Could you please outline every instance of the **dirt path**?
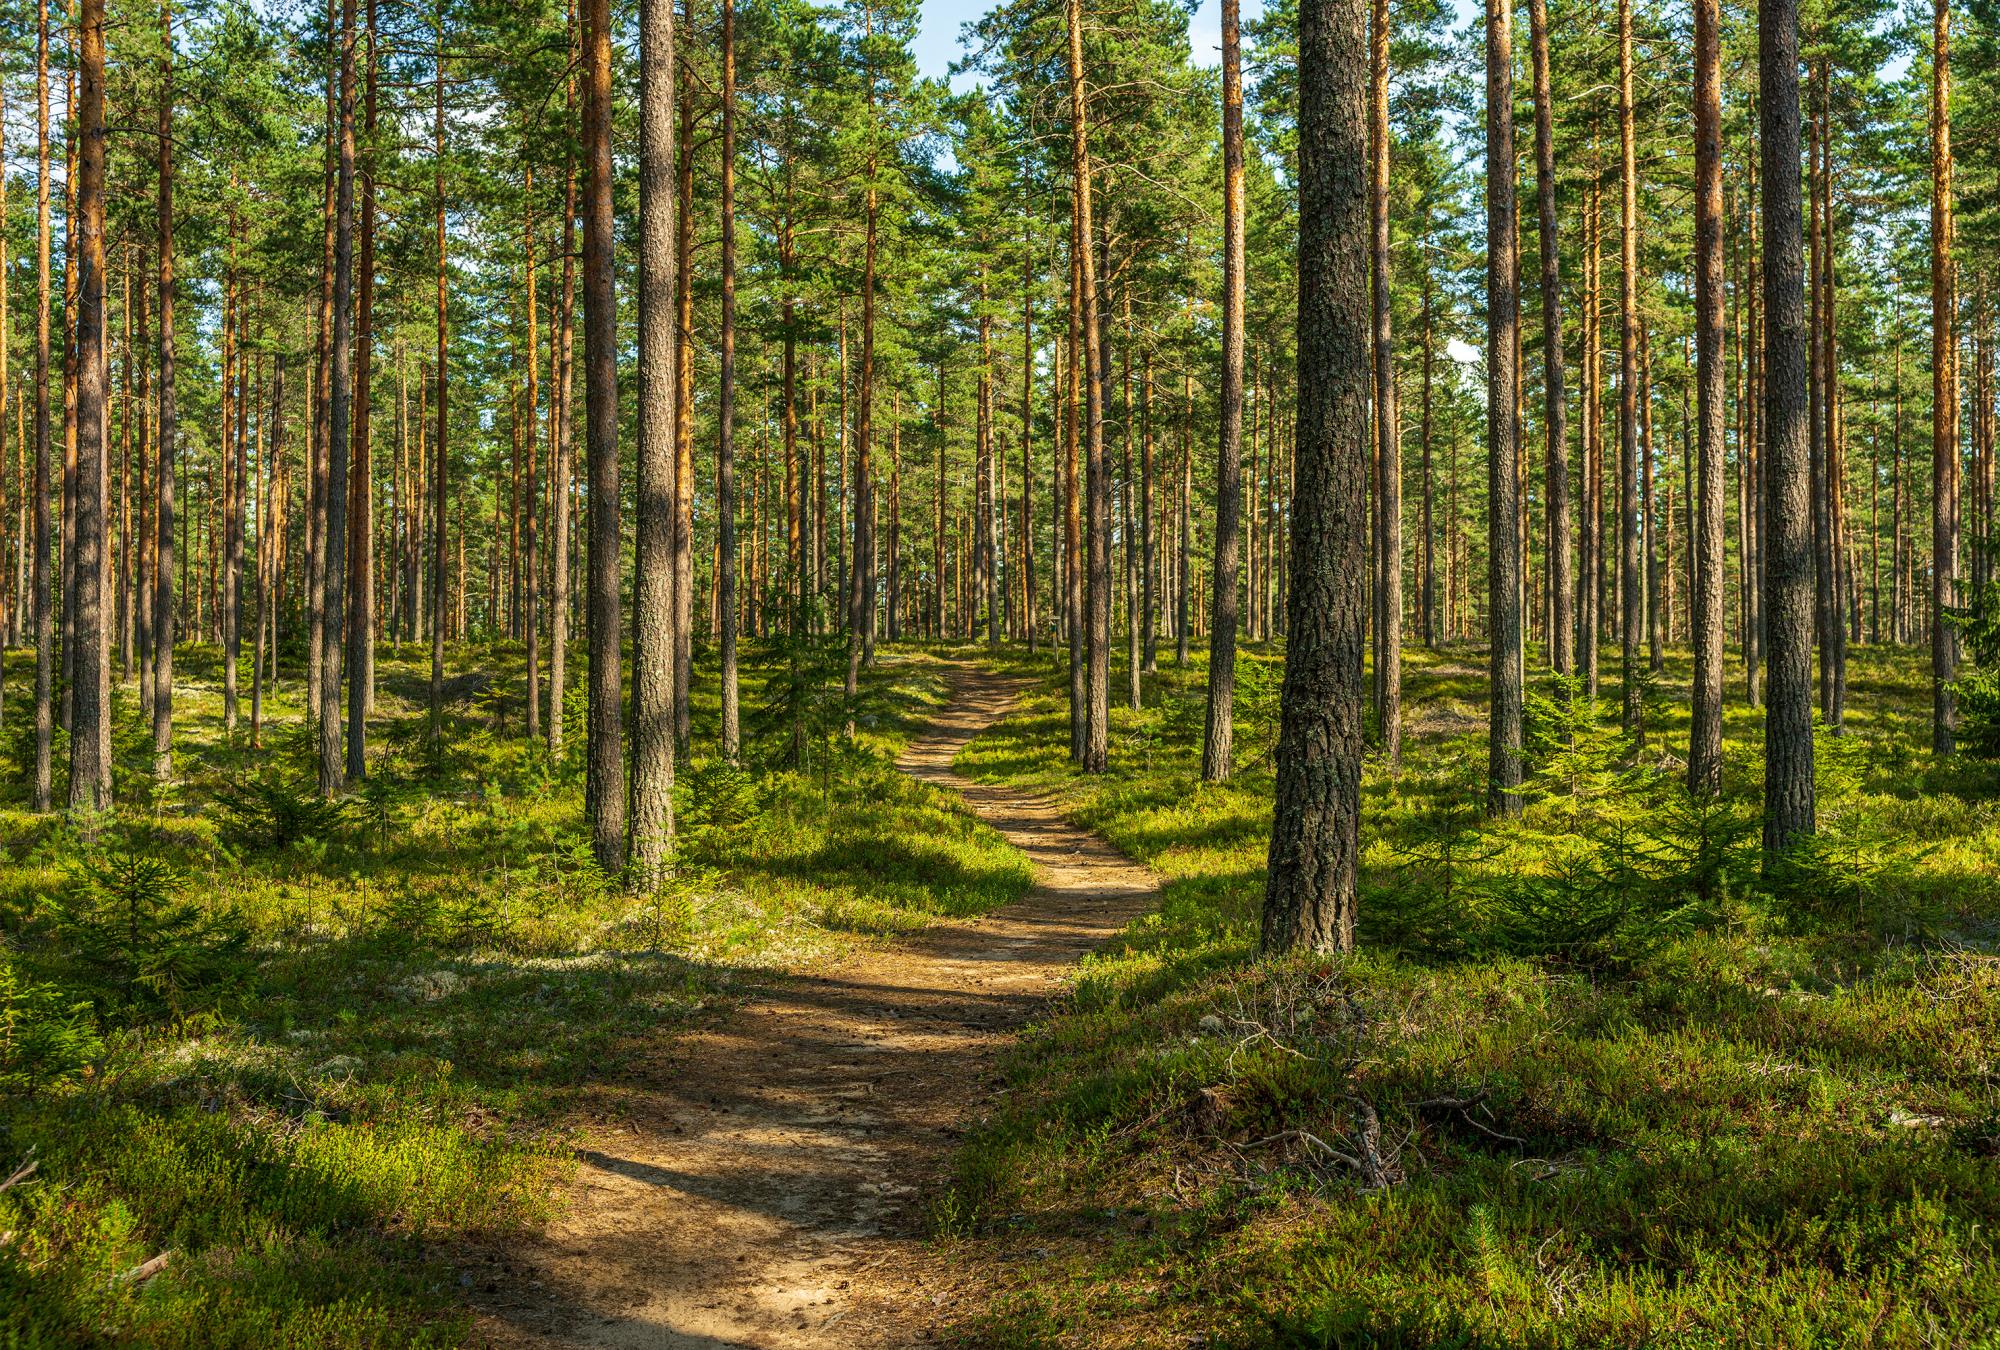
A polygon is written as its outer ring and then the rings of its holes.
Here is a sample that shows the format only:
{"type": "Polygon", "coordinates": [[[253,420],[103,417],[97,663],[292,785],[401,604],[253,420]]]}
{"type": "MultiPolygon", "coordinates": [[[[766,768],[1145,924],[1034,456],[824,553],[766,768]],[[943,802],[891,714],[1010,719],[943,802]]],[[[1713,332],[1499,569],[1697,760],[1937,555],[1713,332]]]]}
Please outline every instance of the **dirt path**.
{"type": "Polygon", "coordinates": [[[949,767],[959,749],[1015,701],[1019,682],[965,671],[942,717],[900,759],[902,770],[956,792],[1036,864],[1039,886],[1021,901],[981,920],[938,924],[908,939],[862,952],[827,975],[779,981],[719,1027],[675,1041],[620,1090],[621,1125],[592,1131],[568,1212],[543,1238],[463,1274],[479,1307],[476,1338],[493,1346],[742,1347],[752,1350],[920,1345],[952,1309],[946,1294],[960,1273],[941,1269],[921,1237],[926,1204],[938,1193],[958,1131],[991,1099],[997,1056],[1083,954],[1154,903],[1157,878],[1099,840],[1064,823],[1052,806],[959,778],[949,767]]]}

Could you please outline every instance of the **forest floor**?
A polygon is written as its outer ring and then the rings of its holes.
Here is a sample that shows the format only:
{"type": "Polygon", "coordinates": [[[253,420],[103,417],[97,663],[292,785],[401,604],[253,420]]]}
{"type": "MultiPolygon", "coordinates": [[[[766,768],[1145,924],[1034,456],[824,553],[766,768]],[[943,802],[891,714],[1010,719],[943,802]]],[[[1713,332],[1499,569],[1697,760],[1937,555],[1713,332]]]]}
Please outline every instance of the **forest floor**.
{"type": "Polygon", "coordinates": [[[1025,898],[979,918],[937,923],[909,937],[865,948],[820,973],[772,980],[738,1009],[691,1035],[656,1037],[587,1094],[576,1185],[559,1217],[535,1242],[492,1247],[474,1276],[478,1337],[502,1347],[898,1347],[932,1340],[977,1297],[978,1276],[927,1242],[958,1137],[992,1107],[998,1057],[1017,1030],[1041,1013],[1073,963],[1152,905],[1157,879],[1029,794],[961,779],[950,766],[964,744],[1003,716],[1026,682],[968,669],[954,676],[949,705],[898,759],[900,770],[954,792],[1036,866],[1036,886],[1025,898]]]}

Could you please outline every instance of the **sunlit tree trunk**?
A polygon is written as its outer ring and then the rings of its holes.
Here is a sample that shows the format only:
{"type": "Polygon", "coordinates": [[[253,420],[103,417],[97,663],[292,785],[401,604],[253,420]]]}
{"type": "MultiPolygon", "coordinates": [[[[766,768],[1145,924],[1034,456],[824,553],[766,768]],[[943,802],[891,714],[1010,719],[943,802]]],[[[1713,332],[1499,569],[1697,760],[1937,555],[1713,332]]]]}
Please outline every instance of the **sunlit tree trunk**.
{"type": "Polygon", "coordinates": [[[632,863],[638,891],[651,894],[664,878],[673,831],[674,729],[674,614],[673,561],[676,490],[675,406],[677,369],[676,259],[675,34],[671,0],[643,0],[641,15],[640,296],[639,428],[634,606],[632,863]]]}
{"type": "Polygon", "coordinates": [[[609,0],[585,0],[583,32],[583,149],[585,164],[583,263],[586,430],[589,499],[588,624],[590,690],[586,800],[597,862],[609,872],[624,862],[626,809],[621,716],[619,555],[621,534],[617,422],[617,331],[613,270],[611,23],[609,0]]]}
{"type": "Polygon", "coordinates": [[[1958,636],[1947,615],[1958,602],[1958,417],[1957,356],[1952,324],[1957,290],[1953,252],[1955,238],[1950,106],[1950,9],[1948,0],[1935,0],[1933,19],[1933,61],[1931,99],[1931,260],[1933,379],[1932,434],[1933,446],[1931,639],[1933,690],[1933,751],[1941,756],[1954,751],[1957,716],[1954,682],[1958,657],[1958,636]]]}
{"type": "MultiPolygon", "coordinates": [[[[1238,555],[1240,534],[1245,295],[1245,184],[1238,0],[1224,0],[1222,13],[1223,250],[1222,358],[1207,708],[1202,768],[1203,781],[1221,782],[1232,770],[1235,663],[1238,616],[1238,555]]],[[[1344,10],[1315,14],[1315,22],[1327,24],[1322,41],[1335,41],[1347,35],[1361,41],[1360,29],[1348,35],[1336,19],[1344,10]]]]}
{"type": "Polygon", "coordinates": [[[1694,588],[1692,597],[1693,681],[1688,782],[1691,793],[1711,796],[1721,788],[1723,672],[1723,480],[1724,418],[1722,153],[1719,0],[1694,0],[1695,310],[1697,421],[1697,478],[1693,536],[1694,588]]]}
{"type": "MultiPolygon", "coordinates": [[[[175,479],[177,448],[174,290],[173,145],[172,121],[173,97],[172,10],[163,0],[160,10],[161,49],[157,114],[157,183],[156,212],[159,303],[159,368],[156,388],[158,437],[156,477],[154,596],[154,694],[152,723],[155,777],[164,782],[172,773],[172,695],[176,624],[173,583],[175,556],[175,479]]],[[[42,625],[47,624],[46,435],[47,422],[46,381],[47,310],[45,298],[38,368],[38,433],[41,461],[38,465],[38,565],[42,625]]],[[[41,736],[46,673],[38,661],[38,799],[43,788],[41,736]]],[[[44,298],[47,294],[47,204],[45,194],[41,202],[43,239],[41,270],[44,298]]],[[[44,146],[43,172],[46,179],[47,160],[44,146]]]]}

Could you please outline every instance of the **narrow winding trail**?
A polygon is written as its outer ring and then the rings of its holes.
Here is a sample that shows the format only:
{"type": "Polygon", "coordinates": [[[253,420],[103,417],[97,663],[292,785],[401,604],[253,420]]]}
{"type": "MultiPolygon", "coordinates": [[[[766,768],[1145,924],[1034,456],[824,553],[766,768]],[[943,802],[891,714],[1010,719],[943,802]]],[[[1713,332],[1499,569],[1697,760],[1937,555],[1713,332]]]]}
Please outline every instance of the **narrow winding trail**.
{"type": "Polygon", "coordinates": [[[1052,805],[960,778],[950,767],[958,749],[1012,706],[1022,684],[982,672],[961,671],[949,706],[898,762],[903,771],[952,791],[1032,859],[1039,884],[1025,899],[979,920],[942,922],[906,939],[865,950],[824,975],[778,980],[718,1026],[669,1043],[616,1086],[615,1123],[591,1130],[568,1209],[546,1234],[465,1274],[478,1308],[475,1341],[499,1347],[638,1347],[773,1350],[918,1346],[953,1312],[948,1292],[964,1273],[943,1269],[921,1236],[927,1203],[940,1191],[956,1135],[991,1101],[997,1057],[1084,954],[1155,903],[1158,879],[1093,836],[1065,824],[1052,805]]]}

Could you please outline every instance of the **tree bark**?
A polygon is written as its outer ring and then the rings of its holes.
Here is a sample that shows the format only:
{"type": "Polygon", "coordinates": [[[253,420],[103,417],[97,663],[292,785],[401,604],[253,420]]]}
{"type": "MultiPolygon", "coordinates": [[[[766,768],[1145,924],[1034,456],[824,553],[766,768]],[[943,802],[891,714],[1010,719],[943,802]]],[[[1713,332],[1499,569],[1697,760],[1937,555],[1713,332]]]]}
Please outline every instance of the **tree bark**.
{"type": "MultiPolygon", "coordinates": [[[[1574,586],[1566,432],[1566,401],[1557,205],[1553,139],[1553,113],[1546,0],[1531,0],[1531,33],[1537,178],[1538,231],[1544,360],[1544,410],[1548,589],[1548,647],[1551,666],[1558,675],[1570,675],[1575,663],[1574,586]]],[[[1429,508],[1427,475],[1426,513],[1429,508]]]]}
{"type": "Polygon", "coordinates": [[[1692,598],[1693,680],[1688,783],[1691,793],[1710,796],[1720,791],[1722,766],[1723,636],[1723,478],[1724,419],[1722,151],[1719,0],[1694,0],[1695,260],[1695,313],[1697,420],[1697,493],[1693,536],[1694,590],[1692,598]]]}
{"type": "MultiPolygon", "coordinates": [[[[1224,173],[1222,358],[1207,708],[1202,768],[1204,782],[1227,780],[1232,770],[1235,663],[1238,619],[1238,555],[1240,536],[1245,297],[1245,182],[1238,0],[1222,0],[1222,122],[1224,173]]],[[[1319,12],[1317,6],[1330,0],[1314,0],[1317,41],[1332,42],[1346,36],[1361,42],[1362,33],[1344,29],[1345,8],[1319,12]]]]}
{"type": "Polygon", "coordinates": [[[632,862],[636,887],[643,895],[655,891],[665,876],[673,832],[674,730],[674,518],[677,493],[675,444],[677,355],[676,260],[675,32],[671,0],[643,0],[641,12],[641,154],[639,431],[634,606],[632,862]]]}
{"type": "Polygon", "coordinates": [[[590,652],[586,799],[596,860],[607,872],[617,870],[623,862],[626,816],[620,669],[620,503],[617,433],[617,329],[613,277],[611,23],[609,0],[585,0],[583,43],[583,150],[586,160],[583,251],[586,441],[589,484],[588,637],[590,652]]]}
{"type": "Polygon", "coordinates": [[[1486,0],[1487,313],[1487,437],[1489,490],[1489,603],[1491,692],[1488,811],[1506,817],[1520,812],[1523,694],[1522,685],[1521,544],[1518,521],[1520,487],[1513,400],[1519,288],[1513,243],[1516,226],[1511,33],[1512,0],[1486,0]]]}
{"type": "Polygon", "coordinates": [[[1813,590],[1808,431],[1808,368],[1802,223],[1799,177],[1801,124],[1798,69],[1798,14],[1795,0],[1766,0],[1759,18],[1761,166],[1763,235],[1765,490],[1764,608],[1768,651],[1764,844],[1768,872],[1800,838],[1814,830],[1811,655],[1813,590]]]}
{"type": "Polygon", "coordinates": [[[1376,589],[1375,681],[1383,754],[1392,774],[1400,767],[1401,733],[1401,640],[1402,608],[1401,439],[1393,344],[1391,236],[1389,219],[1390,151],[1389,140],[1390,0],[1373,0],[1371,31],[1370,139],[1374,397],[1379,526],[1376,589]]]}
{"type": "Polygon", "coordinates": [[[1933,62],[1931,100],[1931,263],[1933,375],[1932,428],[1933,449],[1931,634],[1934,754],[1945,755],[1954,752],[1957,715],[1954,682],[1958,657],[1958,636],[1947,615],[1958,602],[1958,517],[1959,503],[1957,354],[1952,325],[1956,299],[1953,163],[1951,144],[1950,0],[1935,0],[1933,20],[1933,62]]]}
{"type": "Polygon", "coordinates": [[[1361,59],[1364,19],[1362,0],[1305,0],[1300,13],[1300,173],[1298,446],[1293,525],[1294,540],[1273,822],[1262,921],[1263,950],[1347,950],[1353,944],[1358,856],[1363,705],[1364,575],[1368,513],[1365,503],[1371,326],[1353,300],[1366,284],[1369,248],[1363,241],[1373,164],[1362,109],[1368,83],[1361,59]]]}
{"type": "MultiPolygon", "coordinates": [[[[172,124],[173,95],[172,16],[170,0],[163,0],[160,10],[161,48],[157,117],[157,187],[156,212],[159,301],[159,368],[156,388],[158,433],[155,523],[157,530],[154,577],[154,693],[152,722],[155,778],[164,783],[172,774],[172,690],[176,624],[173,583],[175,555],[175,477],[177,449],[174,290],[174,250],[172,124]]],[[[38,465],[38,587],[43,598],[41,624],[46,625],[47,546],[45,513],[47,420],[46,369],[47,317],[45,300],[38,368],[37,408],[40,461],[38,465]]],[[[44,243],[42,258],[43,295],[47,294],[46,195],[41,206],[44,243]]],[[[46,676],[38,662],[38,741],[42,723],[41,688],[46,676]]],[[[38,745],[38,796],[42,787],[39,763],[43,755],[38,745]]],[[[46,178],[47,158],[44,150],[43,169],[46,178]]]]}

